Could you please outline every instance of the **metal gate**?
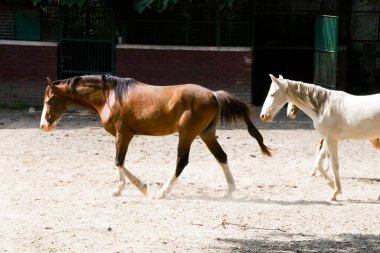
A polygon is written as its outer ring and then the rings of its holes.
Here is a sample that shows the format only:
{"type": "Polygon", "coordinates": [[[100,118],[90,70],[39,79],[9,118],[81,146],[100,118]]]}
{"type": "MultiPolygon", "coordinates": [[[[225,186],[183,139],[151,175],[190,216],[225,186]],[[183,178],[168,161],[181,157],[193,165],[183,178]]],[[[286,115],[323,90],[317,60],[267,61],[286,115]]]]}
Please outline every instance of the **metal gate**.
{"type": "Polygon", "coordinates": [[[63,23],[60,42],[60,65],[59,72],[60,78],[64,78],[81,75],[92,74],[114,74],[115,68],[115,20],[114,13],[101,9],[92,8],[81,10],[67,10],[63,15],[63,23]]]}
{"type": "Polygon", "coordinates": [[[337,52],[338,30],[338,16],[328,16],[324,15],[316,17],[315,32],[315,40],[314,63],[314,77],[313,79],[314,83],[332,89],[336,89],[337,60],[337,52]]]}

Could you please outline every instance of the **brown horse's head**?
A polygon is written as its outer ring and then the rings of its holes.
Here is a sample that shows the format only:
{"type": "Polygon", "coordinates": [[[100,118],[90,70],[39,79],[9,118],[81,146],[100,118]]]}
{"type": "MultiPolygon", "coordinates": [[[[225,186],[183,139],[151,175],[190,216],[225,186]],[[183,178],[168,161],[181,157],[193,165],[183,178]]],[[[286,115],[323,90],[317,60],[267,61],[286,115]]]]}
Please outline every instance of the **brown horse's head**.
{"type": "Polygon", "coordinates": [[[297,106],[292,103],[289,102],[287,108],[287,117],[290,119],[296,119],[296,115],[299,109],[297,106]]]}
{"type": "Polygon", "coordinates": [[[65,112],[69,105],[67,100],[64,96],[59,86],[60,82],[57,81],[53,83],[48,77],[47,80],[48,84],[45,91],[44,100],[44,105],[41,117],[40,128],[45,131],[51,131],[55,129],[58,122],[64,112],[65,112]]]}

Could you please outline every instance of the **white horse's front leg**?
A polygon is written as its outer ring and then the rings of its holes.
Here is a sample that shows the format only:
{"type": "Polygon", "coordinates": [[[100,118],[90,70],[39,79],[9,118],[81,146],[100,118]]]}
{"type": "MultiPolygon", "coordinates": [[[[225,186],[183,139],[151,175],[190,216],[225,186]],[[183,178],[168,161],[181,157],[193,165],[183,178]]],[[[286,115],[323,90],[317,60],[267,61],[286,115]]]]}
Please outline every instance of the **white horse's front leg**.
{"type": "Polygon", "coordinates": [[[336,196],[342,193],[342,189],[340,179],[339,172],[338,153],[338,144],[336,140],[334,140],[328,139],[330,140],[326,140],[327,144],[327,146],[330,157],[329,156],[330,166],[334,172],[335,182],[335,188],[329,199],[331,201],[335,201],[337,200],[336,196]]]}
{"type": "Polygon", "coordinates": [[[122,191],[124,190],[126,185],[125,181],[125,177],[120,168],[118,168],[119,172],[119,181],[116,186],[112,192],[112,195],[115,197],[120,196],[122,191]]]}

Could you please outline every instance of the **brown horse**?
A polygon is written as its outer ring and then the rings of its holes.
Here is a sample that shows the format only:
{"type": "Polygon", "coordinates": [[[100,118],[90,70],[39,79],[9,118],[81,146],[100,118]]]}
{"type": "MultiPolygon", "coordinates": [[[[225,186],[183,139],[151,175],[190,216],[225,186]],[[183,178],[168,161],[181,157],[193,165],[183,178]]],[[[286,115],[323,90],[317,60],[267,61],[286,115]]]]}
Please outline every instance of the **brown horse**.
{"type": "Polygon", "coordinates": [[[179,139],[177,152],[177,162],[175,172],[158,193],[156,197],[163,198],[170,192],[173,185],[187,164],[191,145],[194,139],[199,135],[221,166],[224,172],[228,185],[228,196],[236,190],[235,183],[227,162],[227,156],[216,139],[216,129],[219,116],[228,124],[240,119],[247,124],[249,134],[256,139],[264,155],[271,156],[271,150],[263,143],[263,137],[249,118],[250,108],[240,100],[224,91],[212,91],[200,86],[191,84],[168,86],[154,86],[145,84],[130,78],[121,78],[113,76],[96,75],[92,76],[80,76],[52,82],[49,78],[44,97],[44,106],[40,126],[45,131],[54,130],[59,119],[70,105],[79,105],[95,112],[99,115],[104,128],[116,138],[116,154],[115,163],[119,170],[119,181],[113,192],[113,196],[119,196],[125,188],[125,176],[145,195],[148,187],[123,166],[129,143],[134,135],[142,135],[161,136],[179,132],[179,139]]]}

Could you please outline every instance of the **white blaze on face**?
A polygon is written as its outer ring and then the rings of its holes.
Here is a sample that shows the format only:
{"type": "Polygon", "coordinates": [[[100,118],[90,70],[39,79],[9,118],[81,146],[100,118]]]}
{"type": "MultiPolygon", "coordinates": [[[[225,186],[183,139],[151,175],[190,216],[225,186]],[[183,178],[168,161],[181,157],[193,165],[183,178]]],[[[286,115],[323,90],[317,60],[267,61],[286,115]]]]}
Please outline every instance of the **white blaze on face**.
{"type": "Polygon", "coordinates": [[[47,121],[47,106],[49,106],[45,103],[41,116],[40,124],[40,128],[44,131],[51,131],[55,129],[57,124],[58,120],[57,120],[51,124],[47,121]]]}
{"type": "Polygon", "coordinates": [[[46,110],[46,108],[47,106],[45,102],[41,116],[40,125],[40,127],[44,130],[48,127],[48,123],[46,119],[47,108],[46,110]]]}

